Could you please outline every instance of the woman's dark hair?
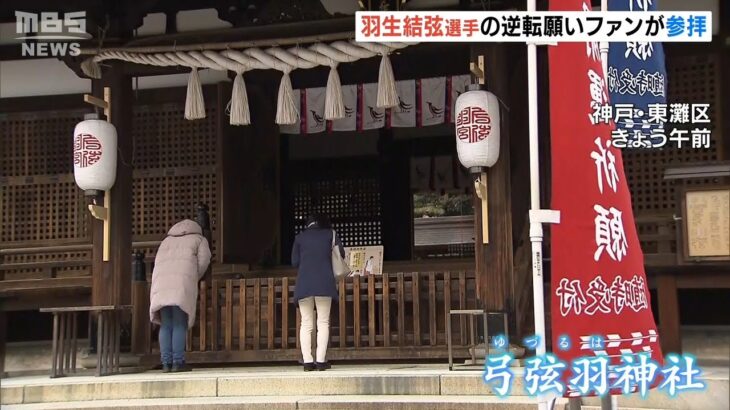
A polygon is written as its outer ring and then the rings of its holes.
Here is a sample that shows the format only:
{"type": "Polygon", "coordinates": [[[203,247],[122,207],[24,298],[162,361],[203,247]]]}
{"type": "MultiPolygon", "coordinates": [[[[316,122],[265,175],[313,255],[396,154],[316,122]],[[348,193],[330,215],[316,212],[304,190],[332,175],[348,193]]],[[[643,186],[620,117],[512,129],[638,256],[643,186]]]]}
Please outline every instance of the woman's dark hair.
{"type": "Polygon", "coordinates": [[[314,222],[319,228],[330,229],[331,227],[331,222],[328,216],[324,214],[320,213],[315,213],[311,215],[307,218],[306,226],[309,227],[314,222]]]}

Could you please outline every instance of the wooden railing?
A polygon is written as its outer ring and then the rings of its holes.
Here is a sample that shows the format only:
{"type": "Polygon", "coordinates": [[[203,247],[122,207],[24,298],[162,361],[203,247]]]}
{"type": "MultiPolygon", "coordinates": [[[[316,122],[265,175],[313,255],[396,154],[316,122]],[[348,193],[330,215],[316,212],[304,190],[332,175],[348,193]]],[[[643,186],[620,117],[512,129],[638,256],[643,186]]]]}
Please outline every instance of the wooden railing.
{"type": "Polygon", "coordinates": [[[648,267],[665,266],[678,264],[677,255],[677,235],[676,230],[677,225],[672,214],[657,214],[653,215],[639,215],[635,218],[642,249],[644,254],[645,264],[648,267]]]}
{"type": "MultiPolygon", "coordinates": [[[[446,358],[446,314],[451,309],[476,308],[475,284],[473,271],[426,273],[386,273],[376,276],[347,278],[339,283],[339,300],[333,303],[330,318],[330,347],[327,358],[335,360],[446,358]]],[[[199,363],[296,360],[300,357],[299,326],[301,317],[293,301],[295,278],[290,276],[264,278],[213,280],[210,285],[200,282],[199,303],[195,326],[188,334],[188,361],[199,363]]],[[[455,357],[467,357],[469,327],[465,319],[454,318],[452,326],[455,357]]],[[[157,360],[153,353],[149,359],[157,360]]]]}
{"type": "MultiPolygon", "coordinates": [[[[446,339],[444,313],[449,309],[476,307],[473,267],[465,262],[445,262],[426,267],[438,273],[411,273],[424,270],[424,266],[398,265],[392,267],[391,272],[382,276],[348,279],[340,285],[340,297],[345,303],[334,304],[332,310],[331,351],[334,358],[444,357],[446,339]],[[367,354],[353,354],[353,349],[367,349],[367,354]]],[[[215,280],[208,285],[202,284],[197,324],[188,339],[193,360],[213,362],[227,360],[247,361],[260,360],[292,360],[298,357],[298,311],[293,303],[294,275],[292,269],[281,272],[247,272],[232,265],[216,265],[215,280]],[[248,279],[237,279],[243,274],[248,279]]],[[[91,277],[76,269],[90,270],[90,259],[24,261],[16,256],[82,251],[89,252],[89,243],[59,243],[53,246],[30,244],[15,244],[0,250],[0,297],[15,297],[16,306],[6,300],[5,310],[13,310],[35,308],[39,298],[24,297],[36,291],[49,291],[44,305],[52,306],[56,294],[68,305],[69,290],[77,290],[87,296],[91,287],[91,277]],[[6,276],[5,272],[29,272],[6,276]]],[[[647,267],[676,265],[676,222],[672,215],[637,215],[636,222],[647,267]]],[[[529,259],[529,243],[517,249],[516,270],[523,272],[516,288],[528,290],[516,296],[518,329],[529,328],[531,321],[529,259]]],[[[456,321],[454,339],[457,346],[464,346],[464,325],[456,321]]],[[[154,248],[158,242],[136,242],[134,248],[154,248]]],[[[152,255],[148,255],[147,273],[151,272],[152,255]]],[[[152,340],[143,351],[151,352],[152,340]]]]}
{"type": "MultiPolygon", "coordinates": [[[[88,305],[92,284],[91,272],[92,264],[91,256],[92,244],[85,240],[61,240],[5,244],[0,251],[0,298],[4,298],[3,310],[24,310],[50,307],[88,305]]],[[[161,241],[138,241],[133,243],[133,249],[142,249],[159,246],[161,241]]]]}

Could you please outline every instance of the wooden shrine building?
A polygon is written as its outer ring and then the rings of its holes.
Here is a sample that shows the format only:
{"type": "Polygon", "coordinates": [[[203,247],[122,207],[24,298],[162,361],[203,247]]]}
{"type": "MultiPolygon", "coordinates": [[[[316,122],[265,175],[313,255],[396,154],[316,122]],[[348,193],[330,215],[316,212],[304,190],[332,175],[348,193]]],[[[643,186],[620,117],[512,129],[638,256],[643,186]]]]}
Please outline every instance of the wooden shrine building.
{"type": "MultiPolygon", "coordinates": [[[[512,342],[518,344],[532,327],[530,247],[526,214],[529,206],[526,53],[522,44],[420,44],[401,49],[390,56],[396,81],[416,81],[419,99],[426,79],[443,78],[446,85],[458,77],[472,75],[470,64],[483,56],[486,87],[503,101],[501,158],[489,172],[489,245],[482,244],[481,209],[471,178],[458,164],[451,121],[428,126],[382,127],[363,130],[284,133],[275,122],[280,71],[256,70],[245,73],[251,125],[229,125],[233,72],[201,71],[206,118],[191,121],[184,118],[188,68],[136,64],[115,60],[102,62],[102,79],[88,79],[80,66],[86,56],[25,57],[18,42],[0,45],[1,85],[0,111],[0,375],[6,341],[50,340],[51,321],[38,308],[101,305],[132,305],[132,317],[123,327],[122,348],[154,363],[157,337],[148,323],[148,285],[157,246],[174,223],[185,218],[207,219],[213,254],[212,268],[201,283],[197,319],[188,339],[190,363],[295,361],[298,357],[298,312],[292,301],[296,272],[288,266],[292,242],[310,212],[327,212],[347,246],[384,246],[383,275],[349,278],[340,284],[339,308],[332,308],[331,360],[446,359],[446,315],[453,309],[481,309],[506,313],[512,342]],[[103,98],[105,86],[111,91],[111,120],[118,132],[117,180],[110,193],[110,261],[102,261],[103,224],[86,210],[90,200],[76,185],[73,178],[72,130],[94,108],[84,102],[83,93],[103,98]],[[133,276],[133,252],[144,256],[146,277],[133,276]]],[[[688,179],[664,179],[669,164],[721,163],[730,159],[730,116],[720,114],[730,103],[730,82],[719,75],[730,70],[730,57],[724,43],[729,24],[723,24],[715,42],[690,47],[666,46],[671,101],[712,103],[713,139],[711,149],[626,152],[624,157],[647,266],[657,296],[660,330],[669,350],[680,350],[677,288],[728,286],[728,261],[699,262],[680,258],[682,228],[678,195],[688,187],[727,184],[728,177],[711,175],[688,179]]],[[[80,47],[158,47],[229,43],[244,40],[263,46],[353,38],[357,2],[315,1],[154,0],[113,2],[86,0],[59,2],[5,0],[0,6],[0,24],[15,26],[15,11],[86,11],[86,31],[91,35],[80,47]]],[[[343,86],[377,83],[380,58],[368,58],[337,66],[343,86]]],[[[326,87],[329,67],[292,70],[291,79],[294,91],[326,87]]],[[[547,86],[541,84],[541,152],[544,176],[549,176],[549,130],[547,118],[547,86]]],[[[466,358],[471,343],[467,321],[454,320],[455,357],[466,358]]],[[[367,7],[418,9],[423,1],[362,2],[367,7]]],[[[443,10],[482,10],[482,2],[449,1],[443,10]]],[[[502,0],[487,2],[493,10],[524,9],[524,1],[502,0]]],[[[501,319],[489,324],[490,334],[504,331],[501,319]]],[[[546,53],[540,56],[541,78],[547,78],[546,53]]],[[[90,327],[83,316],[77,330],[82,338],[90,327]]],[[[549,203],[548,177],[544,178],[543,203],[549,203]]],[[[419,101],[414,108],[423,111],[431,107],[419,101]]],[[[729,21],[727,4],[722,4],[722,15],[729,21]]]]}

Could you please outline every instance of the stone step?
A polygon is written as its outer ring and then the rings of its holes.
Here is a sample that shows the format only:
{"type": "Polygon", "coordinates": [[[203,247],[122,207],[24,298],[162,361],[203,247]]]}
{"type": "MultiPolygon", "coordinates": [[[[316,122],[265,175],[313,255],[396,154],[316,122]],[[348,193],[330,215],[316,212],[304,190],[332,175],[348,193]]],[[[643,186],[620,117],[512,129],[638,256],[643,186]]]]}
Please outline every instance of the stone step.
{"type": "MultiPolygon", "coordinates": [[[[189,373],[165,374],[158,371],[102,377],[80,376],[51,379],[46,376],[23,377],[3,379],[0,386],[0,406],[4,409],[10,405],[58,405],[86,401],[99,404],[103,401],[156,400],[163,402],[181,400],[218,400],[224,403],[231,398],[251,397],[253,401],[268,398],[274,403],[288,403],[301,397],[319,397],[335,403],[354,397],[409,397],[415,402],[421,397],[443,396],[447,400],[457,400],[461,397],[468,402],[473,397],[499,401],[490,387],[484,384],[479,371],[448,371],[441,365],[356,365],[346,366],[342,365],[325,372],[304,373],[299,367],[262,367],[207,369],[197,369],[189,373]]],[[[620,408],[653,409],[670,409],[727,410],[730,395],[727,368],[706,368],[702,374],[708,389],[701,392],[685,392],[671,399],[662,391],[652,390],[645,400],[635,395],[618,397],[618,404],[620,408]]],[[[516,368],[510,400],[533,402],[525,393],[521,373],[522,369],[516,368]]],[[[583,405],[600,406],[599,398],[583,398],[583,405]]],[[[339,408],[335,404],[328,408],[339,408]]]]}
{"type": "MultiPolygon", "coordinates": [[[[534,400],[526,397],[513,397],[502,399],[491,396],[397,395],[338,395],[336,396],[244,396],[174,399],[150,399],[86,401],[34,404],[24,404],[3,406],[3,410],[38,410],[42,409],[53,410],[132,410],[136,409],[153,410],[180,410],[184,409],[209,410],[239,409],[248,410],[258,409],[273,410],[353,410],[376,409],[403,410],[532,410],[536,407],[534,400]]],[[[553,409],[560,410],[567,409],[567,401],[561,398],[553,409]]]]}
{"type": "MultiPolygon", "coordinates": [[[[627,407],[619,406],[614,410],[666,410],[668,409],[650,408],[645,408],[627,407]]],[[[602,410],[600,406],[596,406],[584,405],[581,408],[581,410],[602,410]]]]}
{"type": "MultiPolygon", "coordinates": [[[[649,391],[646,398],[642,398],[637,394],[617,396],[617,403],[619,408],[649,410],[653,409],[690,410],[730,410],[730,372],[728,368],[703,368],[702,378],[706,386],[705,391],[685,391],[674,397],[670,397],[663,391],[653,390],[649,391]]],[[[600,407],[600,399],[595,397],[585,397],[583,401],[584,406],[600,407]]]]}
{"type": "MultiPolygon", "coordinates": [[[[139,374],[129,374],[103,377],[81,376],[52,379],[45,377],[6,379],[3,383],[1,405],[10,404],[97,400],[149,399],[166,398],[260,396],[341,395],[448,395],[452,396],[475,395],[494,395],[493,390],[482,381],[480,372],[469,371],[447,372],[441,370],[403,371],[393,370],[374,371],[345,369],[311,373],[284,371],[251,372],[231,371],[196,371],[179,374],[164,374],[156,371],[139,374]]],[[[521,378],[515,376],[511,395],[525,395],[521,378]]]]}

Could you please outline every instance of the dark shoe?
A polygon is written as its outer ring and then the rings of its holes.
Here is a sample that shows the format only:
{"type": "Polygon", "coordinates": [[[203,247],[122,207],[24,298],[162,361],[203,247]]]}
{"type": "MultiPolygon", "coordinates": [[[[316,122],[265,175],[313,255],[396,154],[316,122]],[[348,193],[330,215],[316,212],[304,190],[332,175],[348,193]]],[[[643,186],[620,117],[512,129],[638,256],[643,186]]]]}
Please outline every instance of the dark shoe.
{"type": "Polygon", "coordinates": [[[303,368],[305,372],[312,371],[316,369],[316,367],[315,363],[304,363],[303,366],[303,368]]]}
{"type": "Polygon", "coordinates": [[[183,363],[184,364],[173,364],[171,372],[172,371],[173,373],[184,372],[188,372],[192,370],[192,369],[183,363]]]}
{"type": "Polygon", "coordinates": [[[318,371],[322,371],[327,370],[331,368],[331,364],[328,362],[315,362],[316,367],[318,371]]]}
{"type": "Polygon", "coordinates": [[[169,364],[163,364],[162,367],[162,372],[165,373],[169,373],[171,370],[171,365],[169,364]]]}

